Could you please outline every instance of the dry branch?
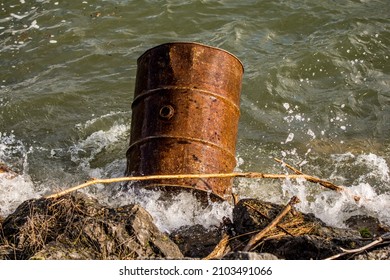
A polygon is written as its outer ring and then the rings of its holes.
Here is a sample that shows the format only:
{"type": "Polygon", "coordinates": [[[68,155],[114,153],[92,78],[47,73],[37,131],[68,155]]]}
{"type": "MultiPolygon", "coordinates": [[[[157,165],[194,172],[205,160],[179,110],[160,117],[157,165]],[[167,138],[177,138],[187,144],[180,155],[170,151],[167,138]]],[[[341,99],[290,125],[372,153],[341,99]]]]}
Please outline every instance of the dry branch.
{"type": "Polygon", "coordinates": [[[288,214],[288,213],[292,208],[293,205],[299,203],[299,199],[295,196],[291,198],[289,202],[286,206],[277,216],[277,217],[260,232],[251,238],[250,240],[244,249],[244,251],[250,251],[265,235],[268,232],[277,225],[284,216],[288,214]]]}
{"type": "Polygon", "coordinates": [[[345,255],[352,254],[360,253],[364,251],[372,248],[384,242],[385,241],[390,240],[390,233],[386,233],[376,239],[370,243],[366,245],[356,249],[348,250],[340,247],[340,248],[343,252],[332,256],[325,259],[328,260],[332,260],[336,259],[345,255]]]}
{"type": "Polygon", "coordinates": [[[313,176],[302,174],[301,175],[295,174],[271,174],[255,172],[237,172],[235,173],[224,173],[202,174],[189,174],[167,175],[136,176],[132,177],[123,177],[103,179],[98,179],[94,178],[84,183],[59,192],[57,193],[45,196],[45,198],[57,198],[70,193],[77,190],[96,184],[106,184],[130,181],[143,181],[148,180],[171,179],[185,179],[208,178],[230,178],[237,177],[269,179],[304,179],[311,182],[320,184],[325,187],[333,190],[340,191],[345,189],[332,183],[318,178],[313,176]]]}

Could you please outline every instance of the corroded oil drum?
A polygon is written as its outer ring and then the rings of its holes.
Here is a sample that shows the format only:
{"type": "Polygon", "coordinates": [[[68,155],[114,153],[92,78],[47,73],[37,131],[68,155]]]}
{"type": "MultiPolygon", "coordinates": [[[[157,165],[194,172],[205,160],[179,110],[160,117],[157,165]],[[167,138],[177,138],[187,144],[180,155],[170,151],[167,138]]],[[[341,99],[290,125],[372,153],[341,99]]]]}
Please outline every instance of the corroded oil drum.
{"type": "MultiPolygon", "coordinates": [[[[132,111],[131,134],[129,148],[127,152],[127,166],[126,175],[130,176],[149,175],[180,174],[223,173],[232,172],[236,164],[235,155],[239,116],[239,104],[243,71],[243,65],[235,56],[224,50],[196,43],[179,42],[163,44],[148,50],[138,59],[136,81],[132,111]]],[[[224,199],[232,194],[232,178],[209,178],[207,179],[175,179],[141,182],[142,186],[171,186],[187,188],[210,192],[224,199]]]]}

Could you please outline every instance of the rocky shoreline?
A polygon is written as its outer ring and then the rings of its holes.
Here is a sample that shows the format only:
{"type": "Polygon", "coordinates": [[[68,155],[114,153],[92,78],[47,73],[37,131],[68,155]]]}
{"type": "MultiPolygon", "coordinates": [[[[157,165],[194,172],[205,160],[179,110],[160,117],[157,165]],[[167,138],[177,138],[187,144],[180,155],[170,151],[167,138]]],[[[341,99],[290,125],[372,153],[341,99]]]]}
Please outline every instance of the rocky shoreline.
{"type": "Polygon", "coordinates": [[[311,215],[304,214],[292,208],[276,225],[270,228],[251,250],[246,250],[249,240],[264,230],[283,210],[284,206],[253,199],[240,199],[233,209],[232,220],[224,218],[219,227],[207,229],[200,225],[182,227],[169,234],[161,232],[153,222],[152,216],[141,206],[134,204],[113,208],[102,205],[99,201],[79,192],[75,192],[59,198],[49,199],[44,198],[25,201],[9,216],[0,220],[0,260],[26,259],[57,260],[83,259],[88,260],[129,259],[257,259],[316,260],[332,258],[336,259],[379,260],[390,260],[390,243],[389,228],[370,217],[353,217],[348,221],[349,229],[332,228],[311,215]]]}

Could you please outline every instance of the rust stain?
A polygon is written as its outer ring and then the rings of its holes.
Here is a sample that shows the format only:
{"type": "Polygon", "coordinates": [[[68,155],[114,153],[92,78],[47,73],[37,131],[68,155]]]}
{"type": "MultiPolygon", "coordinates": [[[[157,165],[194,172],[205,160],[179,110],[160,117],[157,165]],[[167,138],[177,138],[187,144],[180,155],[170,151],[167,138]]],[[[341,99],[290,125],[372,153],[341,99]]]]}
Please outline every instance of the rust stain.
{"type": "MultiPolygon", "coordinates": [[[[129,148],[127,152],[127,166],[126,175],[149,175],[198,173],[225,173],[232,172],[236,164],[235,155],[239,116],[239,104],[243,71],[243,67],[240,61],[233,55],[223,50],[196,43],[169,43],[158,46],[146,51],[137,61],[137,72],[132,111],[131,133],[129,148]]],[[[155,182],[144,182],[144,186],[155,185],[172,185],[186,187],[190,186],[198,190],[210,191],[220,197],[231,196],[232,179],[212,178],[202,180],[198,179],[162,180],[155,182]]]]}

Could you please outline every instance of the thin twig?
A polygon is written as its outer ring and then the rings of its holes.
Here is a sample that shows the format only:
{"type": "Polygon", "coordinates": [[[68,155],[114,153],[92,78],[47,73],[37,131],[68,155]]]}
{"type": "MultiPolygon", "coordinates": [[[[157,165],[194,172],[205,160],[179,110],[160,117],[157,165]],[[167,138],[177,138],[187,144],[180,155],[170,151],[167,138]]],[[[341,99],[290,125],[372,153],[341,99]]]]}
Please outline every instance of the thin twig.
{"type": "Polygon", "coordinates": [[[279,159],[275,158],[274,159],[275,161],[283,165],[284,165],[291,170],[296,174],[303,175],[301,174],[305,174],[304,173],[290,165],[279,159]]]}
{"type": "Polygon", "coordinates": [[[278,224],[283,217],[291,210],[293,205],[299,203],[299,199],[295,196],[293,196],[290,200],[288,204],[286,206],[277,216],[277,217],[260,232],[251,238],[247,245],[245,246],[244,251],[250,251],[265,235],[265,234],[278,224]]]}
{"type": "MultiPolygon", "coordinates": [[[[321,180],[321,182],[315,182],[327,188],[338,191],[343,191],[347,193],[350,191],[342,187],[335,185],[334,184],[327,181],[321,180]]],[[[294,172],[295,174],[300,175],[305,175],[304,173],[290,165],[279,159],[275,158],[274,159],[275,161],[285,166],[294,172]]],[[[356,201],[354,202],[359,202],[361,199],[361,197],[356,195],[350,194],[350,196],[356,201]]]]}
{"type": "Polygon", "coordinates": [[[305,174],[299,170],[288,164],[279,159],[275,158],[274,159],[274,160],[284,165],[298,175],[305,176],[307,181],[317,183],[327,188],[337,191],[343,191],[344,189],[345,188],[336,185],[328,181],[322,180],[318,180],[318,178],[308,175],[305,174]]]}
{"type": "Polygon", "coordinates": [[[390,234],[388,233],[386,233],[370,243],[362,247],[355,249],[348,250],[341,247],[340,248],[343,252],[332,256],[325,259],[326,260],[333,260],[348,254],[360,253],[368,249],[372,248],[377,245],[380,244],[385,241],[390,239],[390,234]]]}
{"type": "Polygon", "coordinates": [[[271,174],[255,172],[247,172],[241,173],[224,173],[202,174],[189,174],[167,175],[136,176],[132,177],[123,177],[103,179],[98,179],[94,178],[84,183],[59,192],[57,193],[45,196],[45,198],[57,198],[61,196],[65,195],[77,190],[96,184],[107,184],[128,181],[142,181],[149,180],[172,179],[186,179],[209,178],[229,178],[238,177],[255,178],[278,179],[304,179],[311,182],[320,184],[325,187],[333,190],[340,191],[344,190],[343,188],[335,185],[330,182],[317,178],[313,176],[302,174],[303,175],[293,174],[292,175],[286,174],[271,174]]]}

